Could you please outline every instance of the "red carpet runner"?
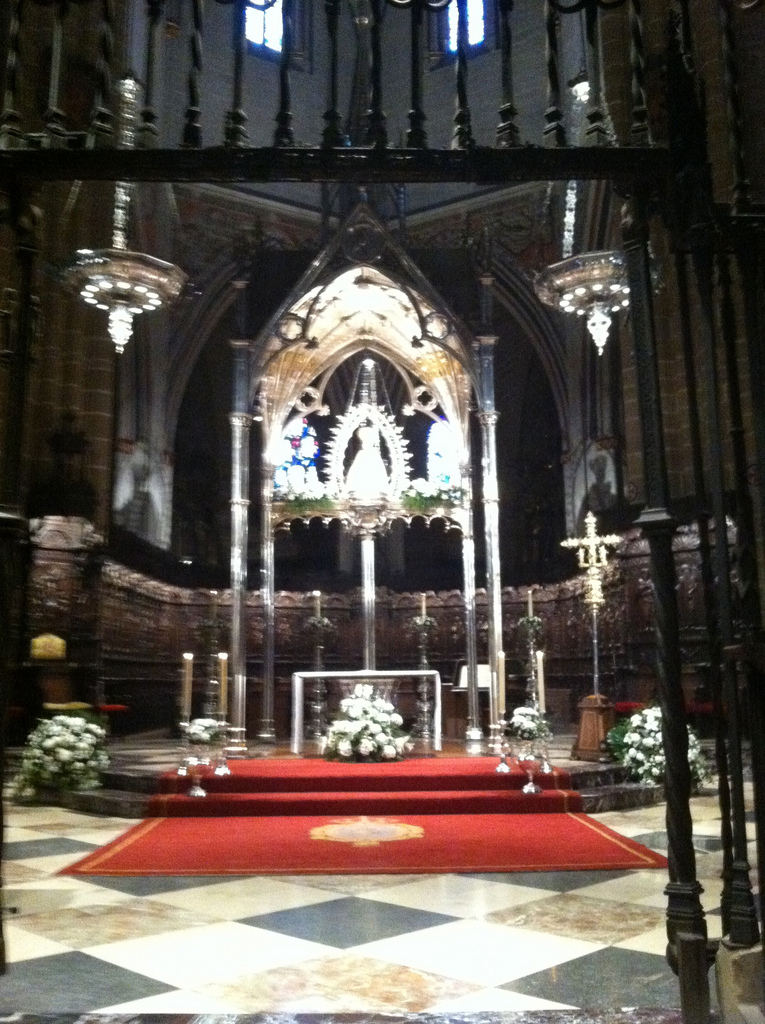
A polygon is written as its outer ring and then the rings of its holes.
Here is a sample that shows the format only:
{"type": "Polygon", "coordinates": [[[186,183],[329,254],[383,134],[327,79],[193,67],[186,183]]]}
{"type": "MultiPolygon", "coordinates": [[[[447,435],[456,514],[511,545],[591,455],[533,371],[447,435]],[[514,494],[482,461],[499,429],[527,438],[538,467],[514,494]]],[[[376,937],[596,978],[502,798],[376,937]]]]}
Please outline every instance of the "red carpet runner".
{"type": "Polygon", "coordinates": [[[231,775],[220,777],[205,768],[201,782],[208,795],[203,798],[187,797],[191,779],[168,772],[160,778],[160,793],[150,799],[148,814],[152,816],[244,816],[438,814],[504,814],[581,811],[581,796],[570,788],[570,774],[555,768],[551,774],[536,773],[535,780],[543,789],[538,795],[528,795],[520,792],[528,777],[516,768],[509,774],[496,773],[497,758],[414,758],[391,764],[342,764],[309,758],[303,759],[265,759],[230,762],[231,775]]]}
{"type": "Polygon", "coordinates": [[[342,818],[298,816],[288,817],[150,818],[135,826],[118,839],[64,870],[61,874],[106,876],[379,873],[491,872],[654,868],[666,866],[666,859],[579,813],[531,814],[411,815],[384,818],[373,816],[342,818]]]}

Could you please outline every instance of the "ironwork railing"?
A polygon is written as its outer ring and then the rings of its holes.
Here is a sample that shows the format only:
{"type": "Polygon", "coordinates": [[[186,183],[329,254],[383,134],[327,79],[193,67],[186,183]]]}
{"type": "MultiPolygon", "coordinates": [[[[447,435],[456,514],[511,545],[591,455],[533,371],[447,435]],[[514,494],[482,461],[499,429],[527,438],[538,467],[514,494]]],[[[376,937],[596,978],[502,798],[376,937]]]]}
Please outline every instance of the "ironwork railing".
{"type": "MultiPolygon", "coordinates": [[[[514,36],[521,11],[512,0],[487,0],[488,43],[499,50],[493,87],[497,126],[494,138],[479,145],[472,115],[469,70],[473,64],[467,30],[467,4],[461,0],[369,0],[355,4],[352,52],[346,52],[351,33],[339,31],[340,17],[348,15],[337,0],[326,0],[313,32],[322,42],[314,74],[323,78],[328,103],[308,145],[295,145],[292,104],[296,0],[283,0],[283,33],[273,109],[269,111],[261,95],[253,96],[247,76],[246,0],[218,0],[206,6],[199,0],[182,9],[172,30],[187,35],[185,68],[174,69],[168,58],[164,2],[154,0],[132,11],[137,37],[146,39],[138,73],[144,88],[135,151],[118,153],[114,78],[126,69],[117,67],[114,0],[85,0],[77,5],[46,0],[15,0],[10,19],[0,131],[0,175],[50,179],[191,180],[517,181],[582,178],[658,180],[669,170],[664,150],[651,144],[645,101],[645,61],[640,0],[549,0],[522,11],[525,25],[537,19],[537,35],[545,47],[545,94],[533,98],[543,115],[525,139],[518,123],[533,124],[528,111],[518,111],[514,83],[520,73],[514,36]],[[427,72],[426,21],[442,24],[448,3],[455,4],[458,29],[453,65],[453,104],[443,95],[431,104],[437,116],[451,116],[451,126],[436,124],[440,139],[451,135],[450,148],[428,148],[427,72]],[[616,140],[609,122],[601,82],[601,13],[623,18],[616,64],[626,69],[620,89],[632,95],[628,137],[616,140]],[[567,146],[561,54],[575,50],[591,81],[585,147],[567,146]],[[349,146],[339,107],[341,69],[352,67],[361,53],[368,54],[368,67],[355,67],[367,104],[360,132],[364,145],[349,146]],[[84,65],[94,68],[94,96],[86,128],[73,129],[75,114],[64,105],[84,65]],[[383,97],[385,61],[386,68],[409,69],[408,110],[386,114],[383,97]],[[223,70],[229,72],[230,90],[217,124],[203,124],[203,108],[223,70]],[[160,72],[176,96],[185,78],[186,110],[168,110],[159,89],[160,72]],[[219,38],[229,30],[233,33],[229,51],[205,62],[205,37],[219,38]],[[405,145],[390,146],[388,126],[392,117],[409,122],[405,145]],[[265,124],[275,124],[272,147],[256,147],[250,143],[250,128],[261,138],[265,124]],[[34,110],[32,82],[49,81],[46,103],[34,110]],[[46,69],[39,60],[50,46],[46,69]],[[587,32],[579,29],[582,8],[587,32]]],[[[480,63],[481,107],[486,105],[489,65],[480,63]]]]}

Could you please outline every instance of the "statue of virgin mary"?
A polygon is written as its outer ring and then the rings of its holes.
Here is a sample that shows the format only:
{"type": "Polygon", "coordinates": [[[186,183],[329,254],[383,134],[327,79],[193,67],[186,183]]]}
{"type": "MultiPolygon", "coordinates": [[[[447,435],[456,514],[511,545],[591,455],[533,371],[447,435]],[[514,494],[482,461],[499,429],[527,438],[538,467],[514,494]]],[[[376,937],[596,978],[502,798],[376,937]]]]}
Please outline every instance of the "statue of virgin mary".
{"type": "Polygon", "coordinates": [[[352,500],[361,501],[366,503],[385,500],[389,496],[390,478],[380,451],[380,439],[378,430],[374,425],[367,424],[359,427],[355,432],[360,446],[350,465],[346,475],[345,484],[346,491],[352,500]]]}

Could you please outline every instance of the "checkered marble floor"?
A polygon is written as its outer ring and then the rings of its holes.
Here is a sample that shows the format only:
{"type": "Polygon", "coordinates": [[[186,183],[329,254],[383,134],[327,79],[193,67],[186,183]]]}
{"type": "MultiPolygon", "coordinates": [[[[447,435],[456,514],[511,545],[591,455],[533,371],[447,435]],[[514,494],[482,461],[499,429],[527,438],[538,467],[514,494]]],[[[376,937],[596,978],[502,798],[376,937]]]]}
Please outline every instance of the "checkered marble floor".
{"type": "MultiPolygon", "coordinates": [[[[89,816],[55,807],[8,807],[4,875],[9,972],[0,979],[0,1012],[233,1013],[278,1012],[447,1012],[679,1006],[678,986],[664,959],[664,870],[441,875],[80,878],[57,876],[57,871],[117,836],[135,822],[89,816]]],[[[709,793],[692,800],[699,872],[711,936],[719,935],[719,812],[715,796],[709,793]]],[[[666,848],[663,806],[592,816],[659,851],[666,848]]]]}

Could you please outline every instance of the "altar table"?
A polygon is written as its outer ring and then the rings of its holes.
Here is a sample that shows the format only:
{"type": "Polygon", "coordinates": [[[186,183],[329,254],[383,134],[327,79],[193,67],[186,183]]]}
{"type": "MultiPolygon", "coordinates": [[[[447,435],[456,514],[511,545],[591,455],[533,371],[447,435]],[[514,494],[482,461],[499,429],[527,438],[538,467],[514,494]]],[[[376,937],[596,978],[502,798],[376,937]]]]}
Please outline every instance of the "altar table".
{"type": "Polygon", "coordinates": [[[415,678],[422,678],[432,681],[434,693],[433,708],[433,749],[439,752],[442,748],[442,739],[441,680],[439,671],[428,669],[412,669],[387,671],[377,670],[330,671],[314,671],[295,672],[292,676],[292,728],[291,751],[296,754],[302,753],[304,742],[304,718],[303,711],[304,689],[304,680],[327,679],[338,679],[372,683],[376,681],[415,678]]]}

